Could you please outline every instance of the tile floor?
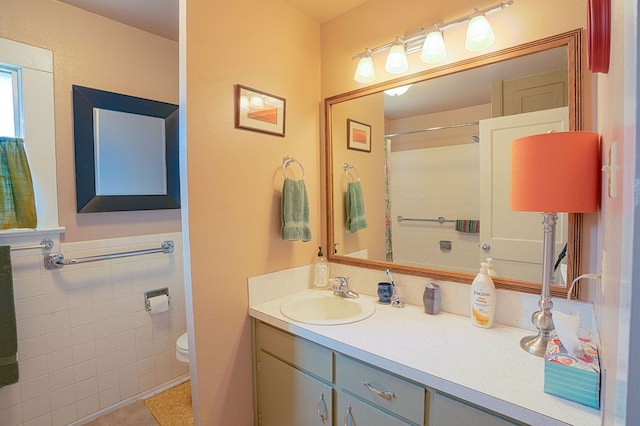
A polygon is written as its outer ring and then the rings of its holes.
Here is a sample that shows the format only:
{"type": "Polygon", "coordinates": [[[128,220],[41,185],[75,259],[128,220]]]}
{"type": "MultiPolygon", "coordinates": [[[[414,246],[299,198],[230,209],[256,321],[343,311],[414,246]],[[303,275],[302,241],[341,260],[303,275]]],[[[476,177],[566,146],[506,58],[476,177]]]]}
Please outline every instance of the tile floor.
{"type": "Polygon", "coordinates": [[[159,424],[154,418],[147,408],[142,400],[140,400],[135,402],[85,424],[89,426],[159,426],[159,424]]]}

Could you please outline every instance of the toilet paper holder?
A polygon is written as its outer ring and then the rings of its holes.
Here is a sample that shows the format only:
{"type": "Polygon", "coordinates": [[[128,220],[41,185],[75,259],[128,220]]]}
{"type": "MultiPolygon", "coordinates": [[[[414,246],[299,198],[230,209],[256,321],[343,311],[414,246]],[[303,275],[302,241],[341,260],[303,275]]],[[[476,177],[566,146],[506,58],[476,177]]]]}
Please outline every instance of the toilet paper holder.
{"type": "Polygon", "coordinates": [[[150,298],[162,295],[166,295],[168,299],[168,303],[170,304],[170,300],[169,291],[167,287],[159,289],[153,290],[148,291],[144,293],[145,308],[146,312],[151,310],[149,298],[150,300],[150,298]]]}

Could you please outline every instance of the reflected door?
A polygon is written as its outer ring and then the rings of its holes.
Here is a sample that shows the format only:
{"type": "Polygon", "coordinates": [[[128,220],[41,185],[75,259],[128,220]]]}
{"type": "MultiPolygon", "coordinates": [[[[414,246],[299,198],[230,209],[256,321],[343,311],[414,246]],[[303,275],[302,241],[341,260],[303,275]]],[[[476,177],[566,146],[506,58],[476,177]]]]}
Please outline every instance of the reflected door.
{"type": "MultiPolygon", "coordinates": [[[[545,133],[549,131],[569,131],[569,115],[567,106],[548,110],[489,119],[480,121],[480,173],[481,179],[480,218],[481,224],[480,231],[481,259],[491,256],[494,260],[494,268],[500,277],[514,277],[529,281],[540,282],[542,275],[542,242],[543,236],[542,217],[540,213],[530,212],[510,211],[511,142],[515,139],[529,135],[545,133]]],[[[568,214],[560,214],[556,227],[556,237],[555,252],[557,256],[567,241],[568,229],[568,214]]]]}

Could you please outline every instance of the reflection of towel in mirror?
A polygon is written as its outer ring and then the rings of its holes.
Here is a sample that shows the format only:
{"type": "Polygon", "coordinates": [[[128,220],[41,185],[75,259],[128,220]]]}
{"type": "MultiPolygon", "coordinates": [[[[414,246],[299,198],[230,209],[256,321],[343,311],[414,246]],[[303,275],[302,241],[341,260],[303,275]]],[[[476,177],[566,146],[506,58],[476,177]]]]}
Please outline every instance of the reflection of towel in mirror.
{"type": "Polygon", "coordinates": [[[311,241],[311,231],[309,225],[309,209],[308,198],[305,184],[303,179],[295,180],[289,178],[285,178],[283,185],[281,204],[282,239],[286,241],[295,241],[299,240],[306,241],[311,241]]]}
{"type": "Polygon", "coordinates": [[[360,181],[356,181],[347,183],[346,200],[346,228],[349,232],[354,233],[362,229],[366,229],[368,225],[365,217],[365,213],[363,193],[360,181]]]}
{"type": "Polygon", "coordinates": [[[16,355],[17,351],[17,336],[15,311],[10,250],[10,246],[0,246],[0,387],[18,382],[19,376],[17,359],[16,355]]]}
{"type": "Polygon", "coordinates": [[[457,219],[455,227],[457,231],[463,233],[478,233],[480,230],[480,220],[465,220],[457,219]]]}

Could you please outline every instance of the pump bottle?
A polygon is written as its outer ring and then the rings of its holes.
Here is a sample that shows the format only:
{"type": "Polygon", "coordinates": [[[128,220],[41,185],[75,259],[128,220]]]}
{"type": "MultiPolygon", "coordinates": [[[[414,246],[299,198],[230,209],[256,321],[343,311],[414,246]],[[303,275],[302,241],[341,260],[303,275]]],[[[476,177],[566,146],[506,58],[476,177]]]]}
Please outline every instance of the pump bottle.
{"type": "Polygon", "coordinates": [[[319,246],[319,251],[317,256],[313,263],[313,289],[326,289],[328,286],[328,263],[322,252],[322,248],[319,246]]]}
{"type": "Polygon", "coordinates": [[[471,313],[471,320],[473,325],[484,328],[491,328],[494,322],[496,301],[496,290],[493,281],[487,272],[487,264],[482,262],[480,271],[473,281],[471,287],[470,295],[471,313]]]}

